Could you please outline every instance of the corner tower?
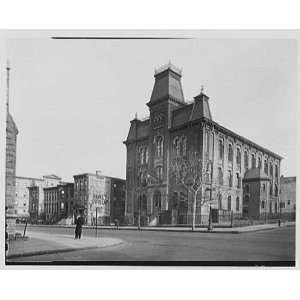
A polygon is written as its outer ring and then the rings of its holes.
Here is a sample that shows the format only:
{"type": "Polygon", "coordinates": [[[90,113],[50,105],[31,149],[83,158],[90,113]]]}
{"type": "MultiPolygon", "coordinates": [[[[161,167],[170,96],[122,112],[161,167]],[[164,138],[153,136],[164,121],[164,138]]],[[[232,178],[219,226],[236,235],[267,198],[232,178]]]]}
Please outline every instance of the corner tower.
{"type": "Polygon", "coordinates": [[[172,111],[178,108],[186,105],[181,82],[182,71],[169,62],[168,64],[163,66],[156,70],[154,75],[155,81],[150,100],[147,104],[150,112],[149,149],[149,171],[153,180],[149,187],[149,191],[151,202],[151,210],[153,214],[160,217],[166,215],[169,208],[168,198],[169,200],[169,164],[170,158],[169,147],[170,141],[169,130],[172,126],[172,111]]]}

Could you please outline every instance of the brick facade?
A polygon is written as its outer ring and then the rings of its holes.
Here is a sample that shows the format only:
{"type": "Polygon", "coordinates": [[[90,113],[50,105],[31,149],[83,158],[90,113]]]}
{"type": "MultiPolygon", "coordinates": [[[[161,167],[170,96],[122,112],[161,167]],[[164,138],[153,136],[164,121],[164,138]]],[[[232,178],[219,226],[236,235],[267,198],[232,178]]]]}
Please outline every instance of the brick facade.
{"type": "MultiPolygon", "coordinates": [[[[233,132],[213,121],[209,105],[209,99],[202,91],[190,104],[184,100],[181,82],[181,71],[170,64],[155,72],[155,81],[150,101],[147,103],[150,113],[148,118],[140,120],[136,117],[132,120],[127,139],[124,143],[127,148],[126,177],[127,182],[126,203],[126,216],[129,223],[137,223],[137,218],[141,217],[143,222],[149,224],[169,223],[176,224],[183,222],[190,222],[192,211],[192,196],[183,185],[175,182],[174,178],[173,165],[178,157],[189,157],[194,151],[201,159],[201,169],[202,186],[198,195],[196,211],[198,215],[208,214],[211,207],[220,210],[231,211],[242,214],[243,202],[243,192],[242,181],[246,170],[258,167],[263,169],[266,163],[266,171],[271,180],[272,191],[279,186],[280,168],[280,156],[233,132]],[[207,204],[199,205],[200,201],[207,204]]],[[[279,198],[272,195],[272,199],[277,203],[279,198]]]]}

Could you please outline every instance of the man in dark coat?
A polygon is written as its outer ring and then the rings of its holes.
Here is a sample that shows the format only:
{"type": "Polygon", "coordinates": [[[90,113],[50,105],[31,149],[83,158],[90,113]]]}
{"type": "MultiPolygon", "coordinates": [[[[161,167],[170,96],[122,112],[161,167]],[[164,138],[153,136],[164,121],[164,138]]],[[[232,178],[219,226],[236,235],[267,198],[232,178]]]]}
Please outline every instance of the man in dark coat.
{"type": "Polygon", "coordinates": [[[78,216],[77,220],[76,221],[75,235],[75,239],[80,239],[81,237],[82,230],[83,220],[81,216],[78,216]]]}

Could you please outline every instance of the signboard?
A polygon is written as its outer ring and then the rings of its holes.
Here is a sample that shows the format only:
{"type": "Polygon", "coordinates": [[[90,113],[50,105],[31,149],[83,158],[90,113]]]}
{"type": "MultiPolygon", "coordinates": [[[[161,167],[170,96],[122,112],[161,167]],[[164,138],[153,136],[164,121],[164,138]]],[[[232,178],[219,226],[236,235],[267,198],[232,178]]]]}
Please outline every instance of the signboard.
{"type": "Polygon", "coordinates": [[[96,208],[98,217],[105,217],[105,216],[109,217],[110,215],[110,179],[104,178],[95,178],[91,183],[91,185],[89,199],[90,216],[91,215],[96,218],[96,208]]]}

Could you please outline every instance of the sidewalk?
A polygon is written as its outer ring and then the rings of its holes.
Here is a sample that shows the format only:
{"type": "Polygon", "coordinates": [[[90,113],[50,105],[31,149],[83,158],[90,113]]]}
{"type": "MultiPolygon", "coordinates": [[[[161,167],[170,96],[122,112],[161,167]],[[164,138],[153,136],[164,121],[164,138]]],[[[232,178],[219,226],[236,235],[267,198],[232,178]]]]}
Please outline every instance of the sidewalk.
{"type": "MultiPolygon", "coordinates": [[[[264,224],[248,226],[238,227],[213,227],[213,231],[208,231],[207,227],[196,227],[195,232],[212,233],[239,233],[252,232],[272,229],[279,228],[277,223],[272,224],[264,224]]],[[[187,227],[163,226],[141,226],[139,230],[146,231],[160,231],[181,232],[191,232],[191,226],[187,227]]],[[[55,227],[74,228],[76,225],[30,225],[28,226],[47,227],[55,227]]],[[[118,230],[138,230],[138,226],[119,226],[118,230]]],[[[98,226],[98,230],[117,230],[116,226],[98,226]]],[[[295,226],[295,222],[282,222],[280,227],[295,226]]],[[[82,228],[92,229],[96,226],[90,226],[86,225],[82,228]]]]}
{"type": "Polygon", "coordinates": [[[9,251],[7,257],[8,259],[27,256],[46,254],[79,250],[84,250],[89,249],[100,248],[122,244],[122,240],[115,238],[104,238],[102,237],[97,239],[94,237],[86,237],[84,236],[80,239],[74,239],[74,237],[69,235],[40,233],[30,231],[28,234],[28,239],[24,240],[20,239],[21,240],[10,241],[9,246],[9,251]]]}

